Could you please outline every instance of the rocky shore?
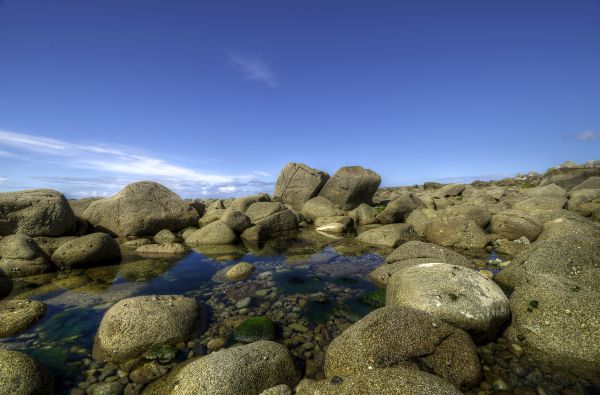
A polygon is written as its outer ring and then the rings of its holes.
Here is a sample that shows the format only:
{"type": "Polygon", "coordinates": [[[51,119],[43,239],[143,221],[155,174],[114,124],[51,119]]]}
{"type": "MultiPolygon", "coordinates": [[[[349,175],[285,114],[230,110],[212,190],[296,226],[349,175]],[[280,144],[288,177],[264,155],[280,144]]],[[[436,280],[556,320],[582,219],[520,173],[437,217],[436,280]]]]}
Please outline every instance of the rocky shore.
{"type": "Polygon", "coordinates": [[[541,175],[533,173],[503,180],[443,185],[438,183],[383,189],[378,173],[358,166],[344,167],[332,175],[297,162],[286,165],[279,175],[273,195],[261,194],[233,199],[183,199],[162,185],[147,181],[132,183],[111,198],[70,200],[56,190],[30,190],[0,194],[0,394],[69,394],[73,395],[196,394],[316,395],[333,394],[466,394],[565,395],[600,393],[600,160],[581,164],[566,162],[541,175]],[[92,331],[57,340],[42,329],[74,305],[98,319],[65,319],[56,330],[82,325],[92,331]],[[37,357],[62,344],[70,345],[63,364],[76,374],[68,377],[37,357]],[[208,280],[194,283],[203,269],[208,280]]]}

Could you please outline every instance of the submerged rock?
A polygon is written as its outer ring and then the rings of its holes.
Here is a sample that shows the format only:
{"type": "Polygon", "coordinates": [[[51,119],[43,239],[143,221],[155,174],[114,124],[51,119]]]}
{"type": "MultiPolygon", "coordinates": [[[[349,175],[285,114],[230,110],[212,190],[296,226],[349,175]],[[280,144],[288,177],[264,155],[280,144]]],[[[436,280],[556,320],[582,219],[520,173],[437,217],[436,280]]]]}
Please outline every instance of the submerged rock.
{"type": "Polygon", "coordinates": [[[357,166],[341,167],[325,184],[318,195],[326,198],[338,206],[343,210],[351,210],[357,207],[362,203],[370,203],[381,182],[381,177],[374,171],[357,166]]]}
{"type": "Polygon", "coordinates": [[[245,320],[235,328],[233,336],[234,336],[235,340],[246,343],[255,342],[261,340],[274,340],[277,338],[278,328],[277,324],[265,316],[258,316],[256,317],[252,317],[245,320]]]}
{"type": "Polygon", "coordinates": [[[105,265],[121,261],[121,252],[118,243],[109,235],[105,233],[93,233],[68,242],[64,244],[53,253],[51,258],[53,263],[63,270],[70,269],[88,267],[101,265],[105,265]]]}
{"type": "Polygon", "coordinates": [[[201,322],[201,317],[202,308],[194,299],[180,296],[167,295],[159,296],[140,296],[122,300],[109,309],[105,314],[101,322],[95,339],[92,353],[94,359],[110,361],[119,363],[139,356],[155,345],[175,344],[188,339],[201,322]]]}
{"type": "Polygon", "coordinates": [[[41,363],[27,355],[19,352],[4,350],[0,349],[0,394],[27,395],[53,395],[54,380],[49,370],[41,363]]]}
{"type": "Polygon", "coordinates": [[[120,236],[134,236],[153,235],[164,229],[175,231],[191,226],[197,225],[199,218],[198,212],[169,189],[157,183],[148,181],[142,181],[127,185],[124,189],[112,197],[99,200],[91,204],[85,211],[83,215],[95,228],[120,236]]]}
{"type": "Polygon", "coordinates": [[[185,246],[179,243],[166,243],[162,244],[146,244],[139,247],[134,251],[139,255],[149,257],[174,256],[181,256],[187,254],[189,251],[185,246]]]}
{"type": "Polygon", "coordinates": [[[152,383],[144,390],[143,395],[191,395],[202,394],[225,395],[258,394],[265,390],[281,384],[293,387],[299,379],[291,356],[285,346],[271,341],[259,341],[253,343],[221,350],[177,366],[169,375],[152,383]]]}
{"type": "Polygon", "coordinates": [[[218,271],[212,278],[217,281],[228,282],[232,282],[241,281],[246,279],[250,277],[254,272],[256,268],[255,266],[249,263],[245,262],[241,262],[237,264],[232,266],[226,267],[218,271]]]}
{"type": "Polygon", "coordinates": [[[481,373],[481,367],[475,346],[468,334],[422,311],[404,307],[383,307],[372,312],[351,326],[331,342],[325,354],[325,375],[330,379],[336,376],[349,377],[372,370],[407,366],[414,362],[422,361],[437,375],[457,386],[469,387],[478,384],[481,373]]]}
{"type": "Polygon", "coordinates": [[[0,325],[0,338],[8,337],[21,332],[30,327],[44,316],[46,309],[45,304],[37,301],[25,300],[10,300],[6,301],[0,301],[0,321],[3,325],[0,325]]]}
{"type": "Polygon", "coordinates": [[[22,277],[45,273],[55,270],[55,268],[51,263],[46,254],[33,239],[25,235],[19,234],[5,237],[0,240],[0,271],[9,277],[22,277]]]}
{"type": "Polygon", "coordinates": [[[37,189],[24,191],[0,193],[0,211],[2,215],[0,219],[0,236],[15,234],[24,234],[32,237],[37,236],[45,236],[56,237],[74,231],[76,223],[75,216],[64,195],[51,189],[37,189]]]}
{"type": "Polygon", "coordinates": [[[387,306],[404,306],[422,310],[454,326],[465,330],[477,339],[484,340],[490,340],[495,339],[498,330],[510,316],[510,312],[508,299],[498,285],[488,278],[471,269],[444,263],[423,263],[418,265],[407,267],[396,272],[389,280],[387,285],[386,302],[387,306]]]}

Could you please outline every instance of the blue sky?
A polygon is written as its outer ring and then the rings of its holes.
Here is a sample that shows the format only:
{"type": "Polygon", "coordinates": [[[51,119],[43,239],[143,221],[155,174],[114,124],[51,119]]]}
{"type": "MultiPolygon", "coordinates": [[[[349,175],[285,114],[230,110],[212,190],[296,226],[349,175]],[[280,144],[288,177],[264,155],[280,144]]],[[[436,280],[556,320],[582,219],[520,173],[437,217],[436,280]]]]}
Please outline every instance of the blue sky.
{"type": "Polygon", "coordinates": [[[73,197],[112,194],[131,181],[149,178],[163,183],[185,196],[241,195],[261,190],[271,192],[278,172],[288,161],[300,161],[332,173],[342,165],[362,165],[381,173],[384,186],[402,185],[460,177],[487,178],[531,170],[542,171],[568,159],[579,162],[600,158],[600,0],[524,0],[306,1],[4,0],[0,2],[0,191],[50,186],[73,197]]]}

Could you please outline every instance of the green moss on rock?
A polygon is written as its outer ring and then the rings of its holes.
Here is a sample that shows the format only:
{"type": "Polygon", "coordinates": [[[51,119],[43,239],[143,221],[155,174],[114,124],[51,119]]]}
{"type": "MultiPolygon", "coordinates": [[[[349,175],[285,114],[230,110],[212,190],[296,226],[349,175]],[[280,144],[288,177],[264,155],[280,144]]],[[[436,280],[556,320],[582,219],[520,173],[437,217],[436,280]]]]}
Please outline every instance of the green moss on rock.
{"type": "Polygon", "coordinates": [[[276,339],[278,330],[277,324],[268,318],[263,316],[256,317],[252,317],[242,322],[234,331],[234,339],[240,342],[249,343],[261,340],[272,340],[276,339]]]}

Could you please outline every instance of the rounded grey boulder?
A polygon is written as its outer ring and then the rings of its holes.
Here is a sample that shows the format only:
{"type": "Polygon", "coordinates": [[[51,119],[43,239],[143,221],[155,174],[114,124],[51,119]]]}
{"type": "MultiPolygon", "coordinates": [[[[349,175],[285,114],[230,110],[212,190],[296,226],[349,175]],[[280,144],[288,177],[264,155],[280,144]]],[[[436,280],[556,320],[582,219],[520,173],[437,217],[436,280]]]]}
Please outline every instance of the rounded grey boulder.
{"type": "Polygon", "coordinates": [[[195,231],[185,240],[186,244],[194,246],[201,245],[223,245],[236,243],[238,239],[234,231],[221,220],[217,220],[195,231]]]}
{"type": "Polygon", "coordinates": [[[173,345],[188,339],[201,322],[201,307],[194,299],[175,295],[141,296],[122,300],[110,308],[105,314],[101,322],[95,338],[92,354],[94,359],[110,361],[118,363],[137,357],[155,345],[173,345]]]}
{"type": "Polygon", "coordinates": [[[0,327],[0,338],[7,337],[19,333],[28,328],[44,316],[46,309],[45,304],[37,301],[23,300],[9,300],[5,301],[0,301],[0,321],[2,324],[0,327]]]}
{"type": "Polygon", "coordinates": [[[32,238],[22,234],[17,234],[2,238],[0,241],[0,269],[7,277],[22,277],[49,272],[56,269],[51,263],[46,254],[32,238]]]}
{"type": "Polygon", "coordinates": [[[426,240],[432,243],[447,247],[454,247],[463,249],[482,248],[488,243],[489,237],[474,221],[462,215],[448,217],[440,217],[432,219],[426,227],[425,236],[426,240]]]}
{"type": "Polygon", "coordinates": [[[247,209],[246,214],[254,225],[259,225],[269,233],[269,234],[297,229],[299,224],[297,215],[291,210],[282,204],[275,202],[258,202],[253,204],[247,209]]]}
{"type": "Polygon", "coordinates": [[[53,395],[54,380],[48,369],[38,361],[25,354],[19,352],[4,350],[0,349],[0,394],[23,395],[53,395]]]}
{"type": "Polygon", "coordinates": [[[327,173],[314,169],[302,163],[288,163],[282,170],[275,185],[274,198],[286,204],[290,204],[294,209],[299,211],[308,200],[316,196],[329,178],[327,173]]]}
{"type": "Polygon", "coordinates": [[[0,193],[0,235],[23,234],[30,236],[45,236],[56,237],[75,230],[76,222],[75,216],[64,195],[59,192],[48,189],[37,189],[24,191],[0,193]]]}
{"type": "Polygon", "coordinates": [[[356,238],[356,240],[362,243],[379,246],[390,247],[394,248],[403,242],[414,240],[417,240],[419,237],[410,225],[403,223],[393,224],[380,226],[360,233],[356,238]]]}
{"type": "Polygon", "coordinates": [[[304,204],[300,212],[307,220],[313,221],[319,217],[330,217],[343,215],[343,211],[335,207],[335,206],[332,202],[325,198],[320,196],[318,196],[309,200],[304,204]]]}
{"type": "Polygon", "coordinates": [[[167,376],[152,383],[144,390],[143,395],[193,395],[200,394],[223,395],[243,395],[258,394],[265,390],[281,384],[285,384],[292,388],[296,384],[298,377],[292,358],[286,347],[281,344],[270,341],[258,341],[245,345],[224,349],[190,361],[177,367],[167,376]]]}
{"type": "Polygon", "coordinates": [[[61,246],[53,253],[51,258],[53,263],[63,270],[86,267],[105,265],[121,261],[121,252],[118,243],[109,235],[105,233],[93,233],[67,242],[61,246]]]}
{"type": "Polygon", "coordinates": [[[531,241],[534,241],[542,231],[541,225],[534,216],[530,215],[523,211],[510,209],[503,211],[493,216],[491,220],[490,229],[492,233],[509,240],[515,240],[524,236],[531,241]]]}
{"type": "Polygon", "coordinates": [[[112,197],[95,201],[84,211],[83,216],[97,229],[121,236],[134,236],[153,235],[164,229],[175,231],[197,225],[199,218],[198,212],[169,189],[157,183],[148,181],[142,181],[127,185],[124,189],[112,197]]]}
{"type": "Polygon", "coordinates": [[[222,214],[221,220],[238,235],[244,232],[244,231],[252,226],[250,219],[241,211],[228,209],[222,214]]]}
{"type": "Polygon", "coordinates": [[[357,207],[362,203],[370,203],[381,182],[381,177],[374,171],[357,166],[341,167],[325,184],[318,195],[326,198],[336,205],[340,206],[342,210],[351,210],[357,207]]]}

